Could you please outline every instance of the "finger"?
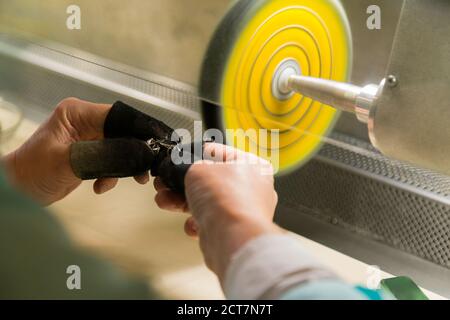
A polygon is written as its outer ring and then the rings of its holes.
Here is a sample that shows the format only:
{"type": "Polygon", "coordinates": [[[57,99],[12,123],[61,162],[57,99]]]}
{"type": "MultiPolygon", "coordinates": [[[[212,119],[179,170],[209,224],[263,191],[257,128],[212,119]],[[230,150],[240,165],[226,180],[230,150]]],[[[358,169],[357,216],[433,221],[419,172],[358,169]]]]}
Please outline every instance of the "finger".
{"type": "Polygon", "coordinates": [[[148,183],[150,179],[149,173],[148,172],[144,174],[139,176],[134,177],[135,181],[142,185],[144,185],[148,183]]]}
{"type": "Polygon", "coordinates": [[[103,194],[113,189],[117,185],[118,181],[118,179],[109,178],[107,179],[100,179],[96,180],[93,187],[96,194],[103,194]]]}
{"type": "Polygon", "coordinates": [[[275,206],[278,204],[279,198],[278,194],[275,190],[274,193],[274,202],[275,206]]]}
{"type": "Polygon", "coordinates": [[[57,110],[61,111],[69,122],[79,135],[77,138],[82,141],[87,140],[97,140],[103,138],[103,129],[105,120],[112,106],[107,104],[98,104],[74,98],[66,98],[58,104],[57,110]]]}
{"type": "Polygon", "coordinates": [[[207,160],[211,160],[215,162],[220,162],[231,161],[236,159],[238,154],[240,151],[236,149],[226,145],[214,143],[206,143],[204,149],[204,159],[207,160]]]}
{"type": "Polygon", "coordinates": [[[188,208],[187,203],[185,197],[179,194],[173,192],[167,189],[159,191],[155,197],[155,201],[159,208],[169,211],[178,212],[187,212],[188,208]]]}
{"type": "Polygon", "coordinates": [[[194,238],[198,238],[199,234],[198,230],[199,230],[198,226],[194,218],[192,217],[191,217],[187,219],[184,226],[184,230],[186,234],[190,237],[194,238]]]}
{"type": "Polygon", "coordinates": [[[204,147],[204,153],[203,155],[205,160],[211,160],[215,162],[223,162],[242,161],[246,163],[258,163],[258,161],[264,161],[253,153],[249,153],[227,145],[220,144],[214,143],[207,143],[204,147]]]}
{"type": "Polygon", "coordinates": [[[159,191],[166,190],[169,188],[163,183],[161,178],[160,177],[156,177],[153,182],[153,183],[155,190],[159,192],[159,191]]]}

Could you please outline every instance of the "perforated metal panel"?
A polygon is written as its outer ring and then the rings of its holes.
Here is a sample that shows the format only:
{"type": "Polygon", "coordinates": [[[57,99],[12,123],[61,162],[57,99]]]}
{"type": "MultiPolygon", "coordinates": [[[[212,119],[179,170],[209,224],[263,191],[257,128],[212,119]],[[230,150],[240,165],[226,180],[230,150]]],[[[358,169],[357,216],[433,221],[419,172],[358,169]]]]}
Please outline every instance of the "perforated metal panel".
{"type": "Polygon", "coordinates": [[[379,160],[353,153],[327,144],[318,158],[292,176],[280,178],[277,183],[281,201],[288,206],[304,210],[314,217],[384,243],[428,260],[450,269],[450,208],[448,194],[450,190],[450,178],[390,161],[380,156],[379,160]]]}
{"type": "MultiPolygon", "coordinates": [[[[366,143],[341,134],[333,134],[333,139],[352,145],[355,149],[328,144],[323,147],[318,157],[292,175],[276,179],[281,203],[277,219],[286,227],[298,232],[291,218],[286,225],[284,208],[290,208],[314,219],[319,220],[333,228],[341,229],[361,239],[370,239],[374,242],[420,258],[450,270],[450,181],[449,177],[390,160],[379,154],[372,147],[366,143]]],[[[370,261],[389,270],[391,261],[370,261]]],[[[326,244],[340,250],[341,246],[339,238],[326,244]]],[[[313,230],[318,239],[322,238],[327,230],[313,230]]],[[[418,271],[419,275],[429,273],[428,269],[418,271]]],[[[366,244],[354,242],[355,249],[366,244]]],[[[434,273],[435,280],[444,276],[439,273],[434,273]]],[[[302,224],[302,217],[298,216],[298,224],[302,224]]],[[[366,249],[369,257],[371,248],[366,249]]]]}

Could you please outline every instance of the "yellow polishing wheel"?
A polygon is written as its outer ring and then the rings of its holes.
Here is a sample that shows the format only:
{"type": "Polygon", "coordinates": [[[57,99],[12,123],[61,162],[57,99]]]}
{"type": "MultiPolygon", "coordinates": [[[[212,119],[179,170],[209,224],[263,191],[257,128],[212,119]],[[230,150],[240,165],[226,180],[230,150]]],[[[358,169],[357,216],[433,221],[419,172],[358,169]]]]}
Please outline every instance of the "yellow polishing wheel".
{"type": "Polygon", "coordinates": [[[290,91],[282,86],[287,76],[295,74],[345,82],[349,80],[352,62],[352,44],[350,28],[344,11],[339,1],[331,0],[242,0],[235,3],[218,28],[211,42],[205,60],[200,87],[202,96],[210,102],[203,104],[203,113],[208,127],[225,129],[257,129],[279,130],[279,143],[272,145],[270,140],[255,137],[242,149],[255,150],[250,144],[257,144],[259,148],[267,149],[279,152],[279,168],[281,173],[291,171],[309,160],[319,149],[323,140],[333,126],[339,114],[337,110],[290,91]]]}

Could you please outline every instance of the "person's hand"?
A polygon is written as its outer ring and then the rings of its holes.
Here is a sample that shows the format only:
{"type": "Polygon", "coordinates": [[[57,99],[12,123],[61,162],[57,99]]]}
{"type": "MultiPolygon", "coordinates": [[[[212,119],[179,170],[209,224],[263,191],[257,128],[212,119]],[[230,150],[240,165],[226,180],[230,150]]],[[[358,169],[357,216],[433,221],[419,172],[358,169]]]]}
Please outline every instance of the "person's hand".
{"type": "MultiPolygon", "coordinates": [[[[70,165],[70,147],[73,142],[83,141],[98,140],[103,138],[103,128],[106,117],[112,105],[90,103],[73,98],[69,98],[62,101],[57,107],[51,116],[33,135],[27,142],[18,149],[4,158],[4,163],[9,177],[18,188],[27,193],[43,205],[48,205],[62,199],[78,187],[82,181],[75,176],[70,165]]],[[[94,184],[94,191],[99,194],[109,191],[116,186],[118,179],[99,179],[94,184]]],[[[144,184],[150,180],[147,174],[136,179],[139,183],[144,184]]]]}
{"type": "Polygon", "coordinates": [[[222,280],[231,257],[239,248],[249,241],[261,235],[271,233],[278,233],[282,231],[272,222],[278,198],[274,188],[273,169],[269,163],[255,156],[241,152],[226,146],[215,144],[207,144],[205,150],[205,158],[215,160],[215,162],[207,161],[195,163],[189,170],[185,179],[186,191],[186,198],[170,191],[162,183],[160,179],[155,179],[155,187],[158,192],[155,199],[160,208],[173,211],[191,212],[193,216],[186,221],[185,230],[188,235],[198,237],[207,264],[222,280]]]}

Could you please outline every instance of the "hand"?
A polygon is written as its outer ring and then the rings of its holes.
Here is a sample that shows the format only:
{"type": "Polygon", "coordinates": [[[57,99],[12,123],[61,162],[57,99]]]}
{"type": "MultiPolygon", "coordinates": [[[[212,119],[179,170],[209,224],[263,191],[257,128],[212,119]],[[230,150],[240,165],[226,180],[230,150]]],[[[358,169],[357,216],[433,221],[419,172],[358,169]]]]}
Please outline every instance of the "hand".
{"type": "MultiPolygon", "coordinates": [[[[4,158],[4,163],[9,177],[16,186],[44,205],[49,205],[64,198],[79,186],[82,181],[75,176],[70,165],[70,147],[72,143],[80,141],[98,140],[103,138],[103,128],[106,117],[112,105],[90,103],[73,98],[69,98],[62,101],[57,107],[51,116],[33,135],[27,142],[18,149],[4,158]]],[[[94,191],[99,194],[109,191],[116,186],[118,179],[99,179],[94,184],[94,191]]],[[[144,184],[150,180],[147,174],[136,179],[139,183],[144,184]]]]}
{"type": "Polygon", "coordinates": [[[159,178],[155,179],[155,187],[158,192],[155,200],[161,208],[174,211],[191,211],[192,217],[188,219],[185,225],[185,231],[189,236],[199,236],[201,248],[207,264],[222,280],[232,255],[247,242],[261,235],[271,233],[278,233],[282,231],[272,222],[278,198],[274,188],[274,181],[273,174],[267,174],[274,171],[269,163],[252,155],[241,152],[231,148],[215,144],[208,144],[205,148],[205,158],[215,160],[219,162],[204,161],[194,164],[188,172],[185,180],[186,190],[186,198],[173,193],[164,186],[159,178]]]}

